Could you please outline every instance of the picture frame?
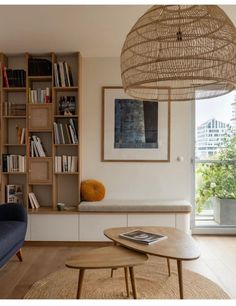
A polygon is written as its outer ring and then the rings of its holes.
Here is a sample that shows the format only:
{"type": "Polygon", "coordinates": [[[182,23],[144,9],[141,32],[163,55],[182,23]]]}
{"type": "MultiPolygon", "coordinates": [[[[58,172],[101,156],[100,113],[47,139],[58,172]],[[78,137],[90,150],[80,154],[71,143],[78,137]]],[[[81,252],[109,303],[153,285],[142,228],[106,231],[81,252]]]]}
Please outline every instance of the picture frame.
{"type": "MultiPolygon", "coordinates": [[[[107,162],[170,162],[170,126],[171,110],[170,99],[166,102],[151,101],[132,98],[126,94],[121,86],[104,86],[102,89],[102,161],[107,162]]],[[[170,96],[170,88],[165,88],[170,96]]]]}

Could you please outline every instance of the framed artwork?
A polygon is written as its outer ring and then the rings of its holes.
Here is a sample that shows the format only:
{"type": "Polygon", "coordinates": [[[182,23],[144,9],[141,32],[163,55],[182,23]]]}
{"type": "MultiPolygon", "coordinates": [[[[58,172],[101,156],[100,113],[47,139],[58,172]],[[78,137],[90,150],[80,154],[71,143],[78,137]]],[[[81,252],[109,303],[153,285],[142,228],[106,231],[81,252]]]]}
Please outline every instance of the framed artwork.
{"type": "MultiPolygon", "coordinates": [[[[103,87],[103,130],[102,161],[139,162],[170,162],[170,101],[166,102],[160,102],[134,99],[125,94],[122,87],[103,87]]],[[[170,88],[166,88],[169,94],[170,88]]]]}

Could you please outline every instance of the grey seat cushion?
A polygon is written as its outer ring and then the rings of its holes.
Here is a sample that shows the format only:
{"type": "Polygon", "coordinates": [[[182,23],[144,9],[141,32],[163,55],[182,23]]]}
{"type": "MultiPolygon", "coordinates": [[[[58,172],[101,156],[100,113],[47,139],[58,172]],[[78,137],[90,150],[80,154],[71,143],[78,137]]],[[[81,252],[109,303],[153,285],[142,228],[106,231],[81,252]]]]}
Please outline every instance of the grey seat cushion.
{"type": "Polygon", "coordinates": [[[188,201],[182,200],[169,200],[171,201],[163,200],[104,200],[97,202],[87,202],[83,201],[78,205],[78,210],[82,212],[169,212],[190,213],[192,209],[191,205],[188,201]]]}

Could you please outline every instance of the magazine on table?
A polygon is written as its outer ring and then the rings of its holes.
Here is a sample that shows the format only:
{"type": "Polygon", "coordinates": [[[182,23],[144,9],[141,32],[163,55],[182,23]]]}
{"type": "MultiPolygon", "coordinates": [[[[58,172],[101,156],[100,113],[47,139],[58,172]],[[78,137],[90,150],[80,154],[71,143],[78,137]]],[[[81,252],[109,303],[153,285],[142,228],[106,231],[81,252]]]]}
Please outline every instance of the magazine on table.
{"type": "Polygon", "coordinates": [[[133,231],[122,233],[119,235],[122,239],[123,238],[139,243],[144,244],[152,244],[158,242],[162,240],[167,239],[167,236],[160,234],[156,234],[147,232],[140,230],[133,230],[133,231]]]}

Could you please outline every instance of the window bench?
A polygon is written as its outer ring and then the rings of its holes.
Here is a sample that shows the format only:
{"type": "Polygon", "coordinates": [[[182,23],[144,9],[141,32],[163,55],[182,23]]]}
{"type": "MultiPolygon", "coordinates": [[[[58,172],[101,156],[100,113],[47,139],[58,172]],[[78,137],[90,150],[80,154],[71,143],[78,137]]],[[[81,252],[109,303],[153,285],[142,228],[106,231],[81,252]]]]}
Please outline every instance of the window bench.
{"type": "Polygon", "coordinates": [[[102,233],[105,228],[113,227],[132,226],[164,226],[173,227],[188,233],[190,232],[190,215],[192,208],[191,204],[189,202],[182,200],[171,201],[151,200],[104,200],[99,202],[81,202],[79,206],[80,218],[80,240],[85,241],[97,241],[106,240],[102,233]]]}
{"type": "Polygon", "coordinates": [[[158,200],[154,201],[146,200],[105,200],[98,202],[81,202],[78,207],[78,211],[69,212],[59,211],[51,211],[50,213],[39,210],[29,215],[29,227],[26,239],[32,241],[109,241],[103,234],[104,229],[112,227],[143,226],[162,226],[173,227],[188,233],[190,232],[190,215],[192,207],[189,202],[182,200],[162,201],[158,200]]]}

